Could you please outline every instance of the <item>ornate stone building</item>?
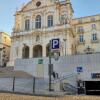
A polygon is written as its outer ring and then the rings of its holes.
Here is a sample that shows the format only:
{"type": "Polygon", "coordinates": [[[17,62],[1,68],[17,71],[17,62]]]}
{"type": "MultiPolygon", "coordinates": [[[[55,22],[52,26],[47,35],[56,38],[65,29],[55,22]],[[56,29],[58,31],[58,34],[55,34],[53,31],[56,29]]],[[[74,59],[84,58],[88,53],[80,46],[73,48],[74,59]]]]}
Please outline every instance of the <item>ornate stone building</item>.
{"type": "Polygon", "coordinates": [[[10,36],[6,33],[4,32],[0,32],[0,67],[6,67],[8,60],[9,62],[10,54],[11,40],[10,36]]]}
{"type": "Polygon", "coordinates": [[[60,49],[59,54],[60,56],[78,54],[91,53],[100,52],[100,41],[99,43],[100,35],[100,15],[91,16],[79,18],[74,18],[73,15],[74,12],[71,4],[70,0],[61,1],[57,0],[31,0],[30,2],[25,5],[18,11],[16,11],[15,16],[15,22],[12,34],[12,43],[11,47],[10,64],[15,64],[12,62],[18,58],[28,59],[29,58],[45,57],[48,56],[49,50],[49,41],[54,38],[60,38],[60,49]]]}

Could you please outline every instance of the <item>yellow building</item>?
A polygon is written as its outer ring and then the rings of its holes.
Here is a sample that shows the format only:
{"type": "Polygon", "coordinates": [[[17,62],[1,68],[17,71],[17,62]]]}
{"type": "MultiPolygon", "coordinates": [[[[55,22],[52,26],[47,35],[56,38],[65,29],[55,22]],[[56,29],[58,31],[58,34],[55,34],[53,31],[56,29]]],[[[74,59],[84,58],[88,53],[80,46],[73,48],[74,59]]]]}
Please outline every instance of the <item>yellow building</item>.
{"type": "Polygon", "coordinates": [[[8,34],[4,32],[0,32],[0,66],[2,67],[6,67],[7,62],[9,61],[10,53],[11,40],[9,35],[8,34]]]}
{"type": "Polygon", "coordinates": [[[74,29],[76,35],[75,39],[77,43],[76,43],[77,45],[76,46],[77,54],[92,53],[100,53],[100,14],[92,16],[88,16],[74,19],[72,20],[74,29]]]}

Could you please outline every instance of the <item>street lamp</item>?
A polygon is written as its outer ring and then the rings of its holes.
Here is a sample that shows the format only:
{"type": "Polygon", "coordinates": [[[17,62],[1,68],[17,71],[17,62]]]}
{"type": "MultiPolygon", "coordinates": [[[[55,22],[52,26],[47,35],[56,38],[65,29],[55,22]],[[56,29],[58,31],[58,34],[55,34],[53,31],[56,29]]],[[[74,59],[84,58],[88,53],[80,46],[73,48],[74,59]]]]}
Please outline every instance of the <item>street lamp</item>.
{"type": "MultiPolygon", "coordinates": [[[[64,26],[65,30],[64,28],[65,31],[63,32],[66,32],[66,25],[68,17],[65,13],[63,17],[63,19],[62,17],[64,24],[65,28],[64,26]]],[[[67,46],[66,41],[67,41],[66,37],[63,39],[65,46],[65,57],[66,55],[66,44],[67,46]]],[[[66,36],[66,33],[64,33],[65,35],[66,36]]]]}
{"type": "Polygon", "coordinates": [[[48,65],[49,69],[48,67],[49,77],[49,91],[52,91],[51,84],[51,76],[53,72],[53,64],[51,62],[51,56],[52,58],[51,51],[51,40],[49,43],[49,67],[48,65]]]}
{"type": "Polygon", "coordinates": [[[65,57],[66,55],[66,46],[67,42],[66,44],[67,39],[65,38],[63,39],[65,46],[65,57]]]}

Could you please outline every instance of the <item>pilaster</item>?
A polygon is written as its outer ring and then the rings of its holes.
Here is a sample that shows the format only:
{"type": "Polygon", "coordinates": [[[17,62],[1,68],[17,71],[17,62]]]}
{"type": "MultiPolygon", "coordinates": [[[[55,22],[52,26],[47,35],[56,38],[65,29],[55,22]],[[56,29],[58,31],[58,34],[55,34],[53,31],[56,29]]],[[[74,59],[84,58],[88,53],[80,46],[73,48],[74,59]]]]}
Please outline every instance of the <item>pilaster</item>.
{"type": "Polygon", "coordinates": [[[29,58],[33,58],[33,46],[31,45],[28,47],[30,48],[29,51],[29,58]]]}
{"type": "Polygon", "coordinates": [[[46,57],[46,45],[43,45],[43,49],[42,54],[43,52],[43,57],[46,57]]]}

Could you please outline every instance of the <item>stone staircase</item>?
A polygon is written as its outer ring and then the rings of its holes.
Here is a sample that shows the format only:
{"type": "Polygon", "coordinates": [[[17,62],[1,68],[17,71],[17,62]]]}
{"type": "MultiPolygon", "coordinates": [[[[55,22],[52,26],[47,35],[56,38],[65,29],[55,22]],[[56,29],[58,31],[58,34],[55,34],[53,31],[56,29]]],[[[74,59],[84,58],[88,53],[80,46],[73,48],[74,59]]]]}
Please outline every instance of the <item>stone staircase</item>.
{"type": "Polygon", "coordinates": [[[75,94],[73,95],[77,94],[77,88],[76,84],[73,84],[73,80],[75,83],[76,79],[76,74],[71,74],[64,76],[52,81],[54,85],[55,84],[58,84],[59,82],[60,91],[61,91],[67,94],[67,95],[71,95],[75,94]],[[71,83],[71,81],[72,81],[72,82],[71,83]]]}
{"type": "Polygon", "coordinates": [[[10,72],[14,70],[14,67],[3,67],[1,68],[0,66],[0,72],[10,72]]]}

